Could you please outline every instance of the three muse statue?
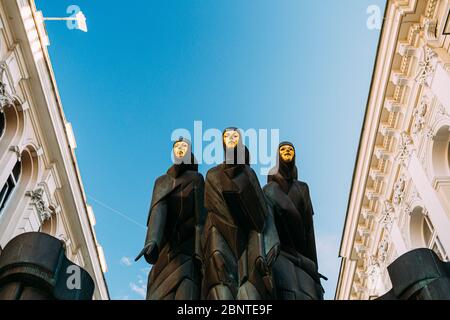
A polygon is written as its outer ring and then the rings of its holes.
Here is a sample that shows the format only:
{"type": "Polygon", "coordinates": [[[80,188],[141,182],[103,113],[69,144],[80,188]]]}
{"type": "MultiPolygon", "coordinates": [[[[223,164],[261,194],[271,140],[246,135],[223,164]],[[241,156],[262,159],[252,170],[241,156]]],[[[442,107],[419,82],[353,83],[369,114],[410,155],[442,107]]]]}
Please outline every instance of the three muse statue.
{"type": "Polygon", "coordinates": [[[313,209],[307,184],[298,180],[295,162],[296,155],[294,145],[286,141],[279,145],[277,164],[269,173],[267,185],[262,188],[254,171],[250,166],[250,155],[248,149],[243,145],[241,133],[237,128],[226,128],[222,134],[225,161],[209,170],[205,180],[200,172],[189,141],[182,138],[174,142],[173,149],[175,163],[155,182],[148,220],[148,229],[144,247],[136,260],[142,257],[153,266],[149,275],[147,290],[147,300],[273,300],[322,300],[324,292],[320,282],[321,276],[318,270],[313,221],[313,209]]]}

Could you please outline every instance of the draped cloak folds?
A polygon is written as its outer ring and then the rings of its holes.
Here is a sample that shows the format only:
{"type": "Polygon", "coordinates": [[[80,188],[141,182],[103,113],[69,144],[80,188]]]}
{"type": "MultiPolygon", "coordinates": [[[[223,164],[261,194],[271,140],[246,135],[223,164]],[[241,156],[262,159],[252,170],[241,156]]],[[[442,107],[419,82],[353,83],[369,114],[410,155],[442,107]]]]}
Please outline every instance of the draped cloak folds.
{"type": "Polygon", "coordinates": [[[273,297],[273,284],[270,265],[274,261],[278,251],[278,238],[273,220],[273,216],[269,209],[255,172],[249,167],[249,154],[247,149],[239,143],[237,149],[245,152],[245,163],[236,162],[239,152],[231,152],[232,161],[226,156],[225,162],[208,171],[205,182],[205,206],[207,213],[202,241],[204,256],[205,269],[202,288],[202,298],[207,299],[227,300],[244,299],[269,299],[273,297]]]}
{"type": "MultiPolygon", "coordinates": [[[[275,283],[277,299],[284,300],[323,300],[323,289],[320,283],[320,276],[318,269],[313,220],[314,212],[307,183],[297,180],[297,169],[295,165],[295,156],[292,162],[286,164],[279,155],[277,166],[269,172],[268,183],[263,189],[274,215],[275,223],[279,235],[281,251],[273,266],[273,276],[275,283]]],[[[291,144],[286,142],[279,145],[291,144]]]]}
{"type": "Polygon", "coordinates": [[[193,155],[189,152],[192,160],[191,164],[175,164],[168,170],[166,174],[158,178],[155,182],[148,221],[148,230],[145,243],[146,247],[151,243],[156,243],[158,254],[156,261],[152,261],[151,257],[145,256],[146,260],[153,265],[148,279],[147,294],[147,300],[196,300],[200,298],[201,271],[201,257],[200,236],[204,220],[204,208],[203,204],[204,190],[204,183],[203,176],[197,170],[193,155]]]}

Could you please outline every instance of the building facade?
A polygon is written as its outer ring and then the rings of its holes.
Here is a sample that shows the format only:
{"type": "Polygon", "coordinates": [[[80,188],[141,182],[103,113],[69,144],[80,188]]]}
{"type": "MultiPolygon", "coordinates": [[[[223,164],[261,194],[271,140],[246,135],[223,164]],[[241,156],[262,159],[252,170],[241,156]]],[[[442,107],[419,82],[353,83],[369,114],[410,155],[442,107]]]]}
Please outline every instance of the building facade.
{"type": "Polygon", "coordinates": [[[95,283],[94,299],[109,299],[104,274],[106,266],[102,248],[97,241],[94,230],[95,220],[92,209],[87,203],[75,156],[76,144],[70,123],[65,119],[47,48],[49,44],[41,13],[37,11],[33,0],[1,0],[0,5],[0,251],[13,237],[24,232],[39,231],[47,233],[64,241],[68,258],[88,271],[95,283]]]}
{"type": "Polygon", "coordinates": [[[450,256],[450,33],[450,0],[388,0],[367,107],[354,174],[340,251],[342,260],[335,299],[374,299],[386,293],[392,286],[386,269],[396,258],[413,249],[425,247],[434,250],[441,259],[448,261],[450,256]]]}

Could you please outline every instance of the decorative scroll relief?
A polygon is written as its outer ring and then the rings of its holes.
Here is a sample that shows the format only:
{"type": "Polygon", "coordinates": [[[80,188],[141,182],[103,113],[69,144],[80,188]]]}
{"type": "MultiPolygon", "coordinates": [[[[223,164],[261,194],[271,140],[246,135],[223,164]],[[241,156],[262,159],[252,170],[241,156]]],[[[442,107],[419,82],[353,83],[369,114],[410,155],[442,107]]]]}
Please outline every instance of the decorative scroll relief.
{"type": "Polygon", "coordinates": [[[438,24],[436,20],[426,18],[428,19],[425,19],[422,27],[424,32],[424,36],[427,41],[434,41],[438,40],[437,32],[438,24]]]}
{"type": "Polygon", "coordinates": [[[394,222],[395,218],[395,210],[393,206],[389,201],[385,201],[383,210],[382,210],[381,214],[380,221],[379,221],[383,228],[387,232],[389,232],[394,222]]]}
{"type": "Polygon", "coordinates": [[[0,63],[0,112],[4,113],[4,109],[8,107],[13,106],[14,102],[14,101],[11,95],[7,92],[6,88],[6,84],[3,79],[4,79],[4,75],[6,70],[6,65],[3,61],[3,63],[0,63]]]}
{"type": "MultiPolygon", "coordinates": [[[[62,233],[58,235],[57,238],[64,242],[65,245],[67,249],[71,249],[72,242],[71,241],[69,237],[65,234],[62,233]]],[[[72,250],[71,251],[72,253],[72,250]]]]}
{"type": "Polygon", "coordinates": [[[411,137],[405,132],[403,132],[400,137],[400,141],[397,154],[395,158],[397,160],[402,164],[406,163],[410,158],[411,156],[411,150],[413,142],[412,141],[411,137]]]}
{"type": "Polygon", "coordinates": [[[440,104],[438,108],[438,115],[442,117],[450,117],[450,116],[443,104],[440,104]]]}
{"type": "Polygon", "coordinates": [[[35,206],[40,218],[41,222],[42,223],[47,220],[51,219],[52,215],[55,211],[49,207],[44,199],[44,190],[43,188],[39,188],[34,191],[30,191],[26,194],[31,197],[31,203],[35,206]]]}
{"type": "Polygon", "coordinates": [[[411,216],[413,212],[413,211],[410,204],[406,204],[403,209],[404,215],[407,216],[411,216]]]}
{"type": "Polygon", "coordinates": [[[386,264],[388,256],[388,252],[390,247],[390,231],[393,224],[395,220],[395,210],[391,202],[385,200],[384,205],[379,222],[382,227],[383,236],[378,246],[378,250],[376,255],[372,255],[368,256],[366,274],[368,278],[368,284],[369,288],[375,288],[382,271],[386,269],[386,264]]]}
{"type": "Polygon", "coordinates": [[[377,256],[371,255],[368,259],[368,266],[366,271],[366,275],[368,279],[368,286],[374,288],[378,279],[381,274],[381,268],[379,260],[377,256]]]}
{"type": "Polygon", "coordinates": [[[422,60],[418,64],[419,70],[415,78],[418,83],[422,85],[430,86],[432,77],[436,69],[437,61],[437,55],[430,47],[424,46],[423,49],[422,60]]]}
{"type": "MultiPolygon", "coordinates": [[[[394,191],[392,203],[397,206],[399,206],[402,202],[404,198],[405,194],[406,184],[406,179],[404,175],[401,175],[397,181],[394,185],[394,191]]],[[[385,205],[386,207],[391,205],[386,202],[385,205]]]]}
{"type": "Polygon", "coordinates": [[[429,109],[429,101],[428,97],[424,96],[418,106],[414,109],[413,114],[413,116],[412,133],[416,135],[421,133],[425,127],[426,121],[426,116],[429,109]]]}
{"type": "Polygon", "coordinates": [[[424,18],[423,23],[421,27],[424,33],[424,36],[427,41],[434,41],[438,39],[437,32],[438,24],[436,19],[433,19],[437,4],[438,0],[429,0],[426,7],[424,14],[425,20],[424,18]]]}
{"type": "Polygon", "coordinates": [[[389,241],[389,237],[387,233],[385,231],[383,238],[379,244],[378,253],[377,257],[379,262],[384,266],[387,260],[389,247],[390,247],[389,241]]]}

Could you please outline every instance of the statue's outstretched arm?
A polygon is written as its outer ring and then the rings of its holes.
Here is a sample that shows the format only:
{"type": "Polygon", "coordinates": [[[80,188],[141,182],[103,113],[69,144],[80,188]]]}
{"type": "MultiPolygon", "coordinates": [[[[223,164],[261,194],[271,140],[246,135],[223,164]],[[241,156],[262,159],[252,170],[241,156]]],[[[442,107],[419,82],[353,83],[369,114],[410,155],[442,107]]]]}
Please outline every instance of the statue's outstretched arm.
{"type": "Polygon", "coordinates": [[[151,208],[149,215],[148,228],[145,244],[144,248],[135,260],[135,261],[139,260],[143,255],[147,262],[151,264],[155,264],[159,256],[159,250],[162,246],[162,240],[163,238],[167,215],[167,203],[164,198],[151,208]]]}

